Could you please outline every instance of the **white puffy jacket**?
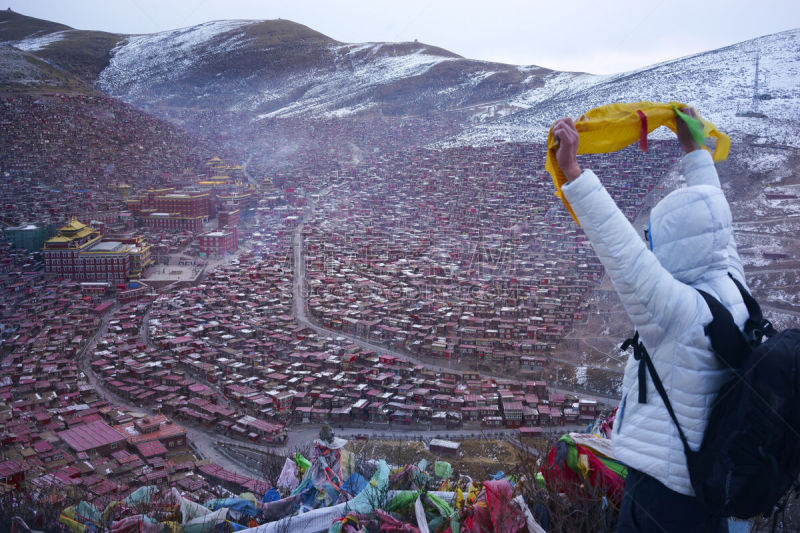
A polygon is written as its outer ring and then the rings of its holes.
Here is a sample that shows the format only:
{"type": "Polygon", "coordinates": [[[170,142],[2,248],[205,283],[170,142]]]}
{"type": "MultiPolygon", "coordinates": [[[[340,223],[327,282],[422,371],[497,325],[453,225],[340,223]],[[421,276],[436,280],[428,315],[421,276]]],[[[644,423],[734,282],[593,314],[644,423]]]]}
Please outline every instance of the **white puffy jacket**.
{"type": "MultiPolygon", "coordinates": [[[[731,212],[724,195],[710,154],[703,149],[686,154],[680,163],[688,186],[674,191],[658,203],[651,211],[648,246],[621,212],[593,172],[586,169],[579,178],[563,186],[563,191],[614,285],[631,320],[653,361],[692,449],[699,449],[712,402],[721,385],[730,378],[729,370],[723,369],[713,354],[703,327],[713,319],[710,310],[695,288],[702,289],[717,298],[732,314],[741,329],[748,316],[743,300],[728,272],[745,284],[742,266],[732,234],[731,212]]],[[[638,362],[630,355],[624,372],[623,395],[616,418],[612,439],[614,454],[624,463],[657,479],[674,491],[688,495],[694,495],[679,434],[649,376],[647,380],[647,403],[638,403],[638,362]]]]}

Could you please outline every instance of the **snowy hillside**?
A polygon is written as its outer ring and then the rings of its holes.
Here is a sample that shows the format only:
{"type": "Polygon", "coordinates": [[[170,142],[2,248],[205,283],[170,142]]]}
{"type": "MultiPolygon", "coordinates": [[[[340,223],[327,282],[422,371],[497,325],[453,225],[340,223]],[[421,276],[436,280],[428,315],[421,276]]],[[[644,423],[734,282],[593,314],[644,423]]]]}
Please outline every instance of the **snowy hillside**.
{"type": "MultiPolygon", "coordinates": [[[[334,59],[335,68],[327,70],[316,70],[290,79],[288,90],[292,91],[304,86],[312,87],[290,104],[260,116],[284,116],[298,114],[328,116],[345,116],[368,110],[376,104],[369,95],[375,88],[385,84],[419,76],[441,63],[455,60],[455,58],[431,54],[422,48],[405,55],[385,55],[379,53],[384,46],[380,43],[368,43],[359,45],[342,45],[329,47],[329,51],[334,59]]],[[[249,105],[257,108],[259,101],[269,101],[270,94],[255,95],[250,102],[245,102],[240,108],[249,105]]]]}
{"type": "Polygon", "coordinates": [[[123,41],[113,50],[111,63],[100,75],[100,87],[110,95],[125,94],[127,99],[137,99],[146,88],[151,84],[174,82],[184,78],[195,64],[201,63],[211,55],[226,54],[243,45],[242,35],[234,31],[251,21],[215,21],[191,27],[153,34],[132,36],[123,41]]]}
{"type": "Polygon", "coordinates": [[[395,114],[420,114],[457,109],[489,101],[519,97],[523,91],[539,84],[538,76],[550,71],[536,67],[526,68],[464,59],[445,50],[419,43],[378,43],[342,44],[298,24],[279,21],[219,21],[162,33],[130,37],[122,41],[112,50],[109,65],[99,75],[99,87],[107,93],[138,105],[205,107],[250,113],[255,117],[295,116],[338,117],[373,111],[395,114]]]}
{"type": "Polygon", "coordinates": [[[84,92],[91,92],[92,88],[62,69],[55,67],[33,54],[11,46],[0,44],[0,87],[8,88],[16,90],[24,90],[31,87],[41,88],[46,87],[52,90],[76,90],[84,92]]]}
{"type": "Polygon", "coordinates": [[[553,73],[544,78],[544,87],[525,92],[509,103],[524,110],[507,117],[479,125],[442,144],[447,145],[487,145],[502,139],[509,141],[542,141],[554,119],[566,116],[578,117],[586,110],[611,102],[660,101],[678,100],[696,106],[705,117],[719,125],[736,140],[748,139],[753,142],[779,144],[800,148],[800,137],[796,134],[800,128],[800,30],[792,30],[748,41],[724,48],[662,63],[635,71],[608,76],[576,75],[565,73],[553,73]],[[759,109],[767,118],[740,117],[736,114],[753,110],[754,79],[757,53],[760,57],[759,74],[759,109]]]}
{"type": "Polygon", "coordinates": [[[643,100],[662,101],[677,100],[696,105],[704,116],[721,125],[736,139],[747,138],[755,142],[799,146],[797,132],[800,103],[800,30],[789,31],[625,73],[604,76],[550,71],[534,66],[525,67],[468,60],[443,50],[418,43],[381,43],[341,44],[314,32],[313,38],[288,34],[264,47],[259,44],[260,27],[271,28],[276,22],[219,21],[177,31],[128,38],[113,50],[110,64],[100,75],[99,86],[107,93],[139,105],[210,106],[250,114],[254,119],[279,116],[342,117],[373,111],[391,114],[462,113],[471,124],[460,136],[441,142],[438,146],[485,145],[500,141],[541,141],[553,120],[561,116],[578,116],[584,111],[605,103],[643,100]],[[757,53],[760,58],[760,110],[768,118],[738,117],[737,113],[752,111],[754,73],[757,53]],[[303,51],[301,60],[296,49],[299,42],[303,51]]]}

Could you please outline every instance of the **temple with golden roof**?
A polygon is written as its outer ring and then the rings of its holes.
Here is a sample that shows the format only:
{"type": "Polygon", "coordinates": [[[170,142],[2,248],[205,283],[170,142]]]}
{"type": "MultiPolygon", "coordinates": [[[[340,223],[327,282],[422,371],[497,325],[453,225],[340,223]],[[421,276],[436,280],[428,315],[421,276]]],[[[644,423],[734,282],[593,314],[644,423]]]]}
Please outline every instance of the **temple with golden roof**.
{"type": "Polygon", "coordinates": [[[147,267],[153,263],[150,253],[150,246],[140,237],[125,239],[104,239],[100,232],[80,222],[76,219],[71,219],[66,225],[59,229],[57,235],[45,241],[42,251],[46,273],[78,280],[124,282],[130,279],[140,278],[147,267]]]}
{"type": "Polygon", "coordinates": [[[246,181],[242,165],[230,165],[226,163],[216,155],[206,162],[206,178],[198,183],[200,185],[215,186],[241,184],[242,182],[246,181]]]}

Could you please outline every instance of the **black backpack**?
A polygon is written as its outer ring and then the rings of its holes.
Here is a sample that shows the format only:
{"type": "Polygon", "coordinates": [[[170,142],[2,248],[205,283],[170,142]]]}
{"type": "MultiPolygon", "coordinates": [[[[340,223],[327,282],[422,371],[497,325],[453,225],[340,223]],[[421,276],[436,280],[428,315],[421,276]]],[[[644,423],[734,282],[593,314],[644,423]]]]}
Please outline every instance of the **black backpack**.
{"type": "Polygon", "coordinates": [[[698,290],[709,306],[714,319],[705,329],[715,354],[722,363],[733,369],[735,377],[721,388],[712,406],[700,449],[696,451],[691,450],[651,359],[636,335],[623,344],[623,349],[633,345],[636,359],[640,359],[640,403],[647,400],[642,392],[645,366],[678,431],[683,444],[692,485],[699,501],[724,516],[747,518],[770,513],[790,488],[797,485],[800,472],[800,329],[790,329],[778,332],[763,317],[759,304],[736,279],[731,276],[743,298],[750,316],[742,333],[736,325],[729,311],[711,295],[698,290]]]}

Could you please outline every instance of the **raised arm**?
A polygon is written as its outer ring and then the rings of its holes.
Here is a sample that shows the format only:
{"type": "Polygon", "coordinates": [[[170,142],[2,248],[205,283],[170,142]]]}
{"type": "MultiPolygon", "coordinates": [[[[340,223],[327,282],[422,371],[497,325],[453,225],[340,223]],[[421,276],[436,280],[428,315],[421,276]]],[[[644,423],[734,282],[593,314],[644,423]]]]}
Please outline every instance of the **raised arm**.
{"type": "MultiPolygon", "coordinates": [[[[710,185],[721,189],[721,183],[711,154],[700,146],[694,139],[684,121],[679,119],[676,124],[678,139],[686,153],[681,162],[681,169],[688,186],[701,185],[710,185]]],[[[746,288],[747,286],[742,263],[733,234],[731,234],[728,246],[729,270],[746,288]]],[[[697,118],[695,110],[691,108],[682,108],[681,111],[692,117],[697,118]]]]}

